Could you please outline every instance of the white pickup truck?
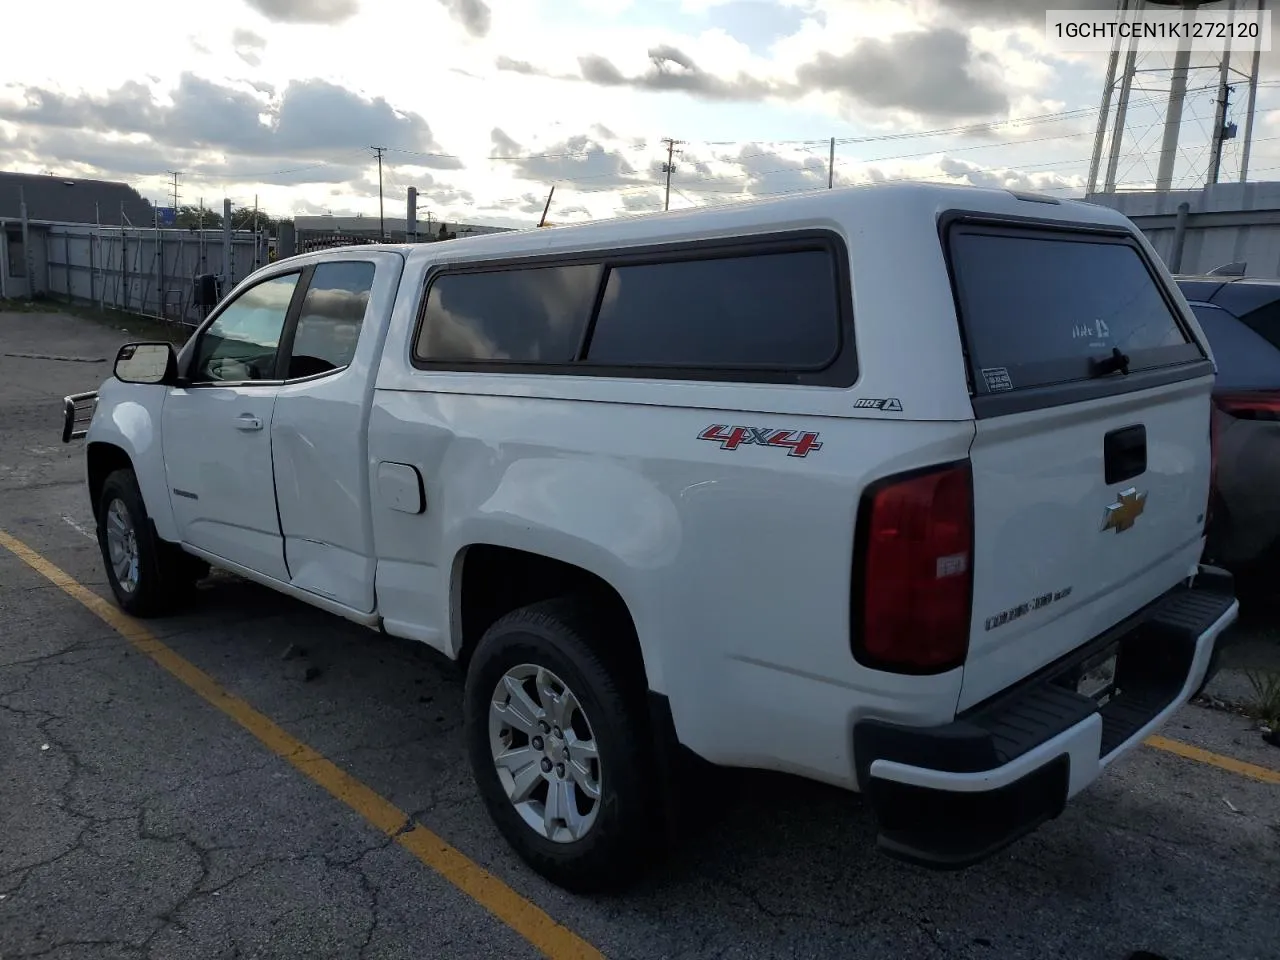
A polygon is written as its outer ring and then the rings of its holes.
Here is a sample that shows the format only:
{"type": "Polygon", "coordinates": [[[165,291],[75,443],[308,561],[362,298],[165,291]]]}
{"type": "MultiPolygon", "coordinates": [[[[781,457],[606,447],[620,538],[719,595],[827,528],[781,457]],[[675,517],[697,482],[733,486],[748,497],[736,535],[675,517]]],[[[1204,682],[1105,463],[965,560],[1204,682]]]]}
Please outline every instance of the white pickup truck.
{"type": "Polygon", "coordinates": [[[936,868],[973,864],[1037,827],[1184,704],[1206,680],[1219,635],[1238,615],[1230,578],[1200,565],[1211,479],[1210,396],[1215,364],[1195,319],[1145,238],[1122,215],[1097,206],[992,190],[912,184],[833,191],[728,207],[418,245],[352,247],[293,257],[261,269],[232,290],[176,356],[165,342],[126,345],[98,393],[68,398],[65,439],[87,437],[87,480],[109,579],[121,607],[140,616],[169,610],[211,563],[378,631],[428,644],[466,666],[466,742],[479,790],[498,829],[534,869],[571,890],[594,890],[636,877],[668,817],[675,758],[789,772],[864,793],[887,853],[936,868]]]}

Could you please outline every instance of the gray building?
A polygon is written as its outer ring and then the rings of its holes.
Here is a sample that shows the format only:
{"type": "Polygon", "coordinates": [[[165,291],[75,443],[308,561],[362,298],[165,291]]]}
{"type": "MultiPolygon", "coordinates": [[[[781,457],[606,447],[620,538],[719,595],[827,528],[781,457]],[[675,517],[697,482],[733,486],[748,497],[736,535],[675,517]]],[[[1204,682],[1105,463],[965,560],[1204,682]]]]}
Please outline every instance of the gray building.
{"type": "Polygon", "coordinates": [[[1173,273],[1202,274],[1218,268],[1230,268],[1230,272],[1268,278],[1280,278],[1280,182],[1219,183],[1194,190],[1172,191],[1140,191],[1091,194],[1086,200],[1115,209],[1129,217],[1146,235],[1173,273]]]}
{"type": "Polygon", "coordinates": [[[151,226],[155,217],[152,205],[126,183],[42,175],[0,172],[0,297],[23,298],[48,288],[42,278],[47,271],[49,230],[52,225],[97,224],[151,226]]]}

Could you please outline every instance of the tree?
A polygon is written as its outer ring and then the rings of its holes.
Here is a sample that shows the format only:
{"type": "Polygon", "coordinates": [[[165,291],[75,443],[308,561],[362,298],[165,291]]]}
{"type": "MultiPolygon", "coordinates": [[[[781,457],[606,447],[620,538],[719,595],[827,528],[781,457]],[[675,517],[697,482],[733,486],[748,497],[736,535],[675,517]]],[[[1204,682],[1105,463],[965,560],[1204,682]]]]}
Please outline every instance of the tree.
{"type": "Polygon", "coordinates": [[[178,208],[175,219],[175,226],[185,229],[198,229],[203,225],[203,229],[213,229],[222,227],[222,217],[220,213],[207,207],[203,211],[203,218],[199,205],[183,205],[178,208]]]}
{"type": "MultiPolygon", "coordinates": [[[[256,222],[258,229],[268,236],[273,237],[278,236],[279,227],[283,224],[292,224],[292,218],[280,218],[274,217],[259,209],[256,214],[256,222]]],[[[233,208],[232,219],[232,225],[234,230],[253,230],[255,222],[255,210],[253,206],[242,206],[233,208]]]]}

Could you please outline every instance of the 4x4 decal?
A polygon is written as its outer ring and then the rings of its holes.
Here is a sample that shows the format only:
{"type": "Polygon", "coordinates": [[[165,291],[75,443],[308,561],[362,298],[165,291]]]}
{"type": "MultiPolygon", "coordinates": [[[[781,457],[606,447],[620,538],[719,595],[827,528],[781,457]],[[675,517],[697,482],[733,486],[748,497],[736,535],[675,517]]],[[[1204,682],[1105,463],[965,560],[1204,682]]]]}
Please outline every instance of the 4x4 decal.
{"type": "Polygon", "coordinates": [[[822,445],[817,432],[804,432],[793,430],[715,424],[705,428],[697,437],[702,440],[718,442],[724,450],[735,450],[744,445],[755,445],[788,449],[788,456],[805,457],[811,452],[821,449],[822,445]]]}

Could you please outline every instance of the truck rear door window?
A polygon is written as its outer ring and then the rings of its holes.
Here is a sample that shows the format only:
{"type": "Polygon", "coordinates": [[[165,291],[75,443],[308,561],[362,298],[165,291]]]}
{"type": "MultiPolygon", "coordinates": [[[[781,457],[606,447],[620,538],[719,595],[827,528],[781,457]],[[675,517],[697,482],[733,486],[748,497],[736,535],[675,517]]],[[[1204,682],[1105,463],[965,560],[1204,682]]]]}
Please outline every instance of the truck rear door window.
{"type": "Polygon", "coordinates": [[[586,358],[591,364],[655,367],[816,370],[831,364],[841,346],[837,277],[833,255],[828,248],[619,265],[611,267],[586,358]]]}
{"type": "Polygon", "coordinates": [[[601,266],[595,263],[544,267],[445,273],[431,282],[424,316],[413,353],[419,361],[499,361],[554,364],[568,363],[575,358],[598,288],[601,266]]]}
{"type": "Polygon", "coordinates": [[[1131,372],[1200,360],[1204,355],[1184,328],[1144,260],[1131,242],[1110,236],[960,225],[951,229],[949,247],[960,316],[977,394],[986,394],[1086,380],[1102,375],[1096,361],[1105,361],[1117,349],[1128,358],[1131,372]]]}

